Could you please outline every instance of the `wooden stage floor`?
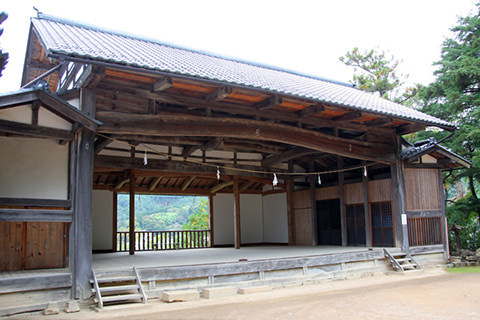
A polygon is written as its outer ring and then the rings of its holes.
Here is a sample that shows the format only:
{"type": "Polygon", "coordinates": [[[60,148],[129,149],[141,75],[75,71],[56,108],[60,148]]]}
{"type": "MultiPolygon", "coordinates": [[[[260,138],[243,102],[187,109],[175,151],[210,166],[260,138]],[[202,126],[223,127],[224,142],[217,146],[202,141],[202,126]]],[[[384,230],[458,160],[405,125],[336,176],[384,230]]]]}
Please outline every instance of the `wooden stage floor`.
{"type": "Polygon", "coordinates": [[[131,268],[134,266],[138,268],[147,268],[195,265],[236,262],[241,261],[254,261],[276,259],[300,257],[359,252],[368,251],[370,248],[362,247],[321,246],[313,247],[289,246],[278,246],[271,245],[267,246],[248,246],[238,249],[230,248],[215,248],[193,249],[172,250],[149,252],[136,252],[135,255],[129,255],[128,252],[110,253],[101,253],[93,255],[93,267],[95,271],[111,271],[131,268]]]}

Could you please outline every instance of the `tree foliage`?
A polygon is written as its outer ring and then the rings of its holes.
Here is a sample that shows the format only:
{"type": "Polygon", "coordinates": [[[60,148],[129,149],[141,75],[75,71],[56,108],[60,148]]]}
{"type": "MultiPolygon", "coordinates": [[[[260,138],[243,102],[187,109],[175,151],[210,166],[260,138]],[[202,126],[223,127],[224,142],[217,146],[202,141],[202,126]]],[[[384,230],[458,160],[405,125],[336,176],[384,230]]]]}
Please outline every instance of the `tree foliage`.
{"type": "MultiPolygon", "coordinates": [[[[454,135],[443,142],[451,150],[472,162],[472,168],[456,171],[449,176],[452,181],[462,179],[467,181],[468,191],[466,197],[446,207],[449,224],[455,223],[466,228],[462,232],[462,246],[471,249],[479,246],[480,203],[477,190],[480,183],[480,47],[480,3],[477,3],[475,14],[459,19],[457,25],[451,29],[453,36],[445,40],[442,46],[440,61],[434,63],[438,68],[435,74],[437,79],[428,86],[419,89],[417,100],[423,111],[437,117],[451,122],[459,126],[454,135]]],[[[438,141],[451,133],[442,131],[436,132],[430,132],[421,133],[417,138],[422,139],[426,134],[436,136],[438,141]]]]}
{"type": "Polygon", "coordinates": [[[378,52],[372,49],[362,52],[356,47],[339,58],[345,65],[354,67],[353,84],[355,85],[361,90],[374,93],[378,93],[381,97],[389,99],[394,99],[390,93],[402,85],[401,77],[398,73],[397,68],[400,62],[392,57],[387,57],[384,51],[378,52]]]}
{"type": "MultiPolygon", "coordinates": [[[[8,62],[9,54],[5,52],[0,48],[0,78],[2,75],[2,73],[5,68],[5,67],[8,62]]],[[[5,12],[1,12],[0,15],[0,26],[8,17],[8,16],[5,12]]],[[[3,33],[3,28],[0,28],[0,37],[3,33]]]]}
{"type": "Polygon", "coordinates": [[[200,204],[200,205],[197,210],[197,212],[189,216],[188,221],[188,223],[184,224],[182,228],[184,230],[208,230],[210,227],[209,222],[209,218],[208,203],[206,199],[201,199],[200,204]]]}

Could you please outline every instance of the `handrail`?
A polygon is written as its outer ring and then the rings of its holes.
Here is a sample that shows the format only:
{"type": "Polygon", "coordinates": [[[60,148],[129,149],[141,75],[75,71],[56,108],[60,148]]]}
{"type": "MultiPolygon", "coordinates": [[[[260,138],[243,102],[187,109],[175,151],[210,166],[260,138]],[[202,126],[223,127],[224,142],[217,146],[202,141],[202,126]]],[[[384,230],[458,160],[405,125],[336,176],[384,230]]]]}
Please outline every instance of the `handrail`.
{"type": "MultiPolygon", "coordinates": [[[[147,251],[166,250],[185,249],[206,248],[211,246],[211,230],[174,230],[172,231],[135,231],[135,237],[134,241],[135,247],[135,251],[147,251]]],[[[129,251],[130,243],[130,236],[128,231],[117,232],[117,252],[124,252],[129,251]]]]}

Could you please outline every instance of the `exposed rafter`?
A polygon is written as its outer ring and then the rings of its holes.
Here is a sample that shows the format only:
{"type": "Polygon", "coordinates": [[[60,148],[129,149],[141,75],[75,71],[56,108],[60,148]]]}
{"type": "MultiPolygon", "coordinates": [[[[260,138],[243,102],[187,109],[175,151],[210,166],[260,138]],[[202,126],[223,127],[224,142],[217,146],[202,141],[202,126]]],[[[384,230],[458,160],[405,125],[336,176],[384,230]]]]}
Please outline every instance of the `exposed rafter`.
{"type": "Polygon", "coordinates": [[[229,96],[232,92],[232,88],[226,87],[223,87],[219,88],[213,92],[208,94],[204,97],[205,100],[210,102],[211,101],[220,101],[224,99],[229,96]]]}
{"type": "Polygon", "coordinates": [[[263,110],[273,108],[278,105],[280,105],[283,101],[281,97],[274,95],[275,96],[271,96],[264,100],[255,104],[255,108],[259,110],[263,110]]]}
{"type": "Polygon", "coordinates": [[[162,180],[163,176],[159,176],[161,177],[155,177],[151,184],[150,183],[149,190],[152,191],[157,187],[161,180],[162,180]]]}
{"type": "Polygon", "coordinates": [[[212,188],[210,190],[211,193],[214,194],[223,189],[233,185],[235,181],[231,180],[229,181],[222,182],[218,184],[212,188]]]}
{"type": "Polygon", "coordinates": [[[196,176],[193,176],[191,177],[185,181],[181,188],[182,191],[188,190],[187,189],[196,178],[196,176]]]}
{"type": "Polygon", "coordinates": [[[169,77],[161,77],[160,79],[155,82],[152,86],[152,92],[160,92],[165,90],[169,88],[173,85],[173,80],[169,77]]]}
{"type": "Polygon", "coordinates": [[[362,113],[359,111],[352,111],[354,112],[349,112],[345,113],[342,115],[334,117],[332,120],[337,121],[349,121],[357,119],[362,117],[362,113]]]}
{"type": "Polygon", "coordinates": [[[325,107],[321,105],[311,105],[313,106],[309,106],[301,110],[297,111],[297,113],[301,118],[317,114],[323,112],[325,109],[325,107]]]}

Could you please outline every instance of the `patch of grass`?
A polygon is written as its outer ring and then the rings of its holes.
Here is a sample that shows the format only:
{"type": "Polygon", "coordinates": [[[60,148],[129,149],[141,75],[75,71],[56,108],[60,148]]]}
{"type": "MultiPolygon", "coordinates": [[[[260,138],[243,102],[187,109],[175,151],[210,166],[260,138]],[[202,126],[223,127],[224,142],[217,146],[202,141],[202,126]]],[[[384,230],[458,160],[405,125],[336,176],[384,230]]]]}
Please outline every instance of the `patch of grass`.
{"type": "Polygon", "coordinates": [[[448,268],[447,270],[452,273],[480,273],[480,266],[470,266],[468,267],[460,267],[448,268]]]}

